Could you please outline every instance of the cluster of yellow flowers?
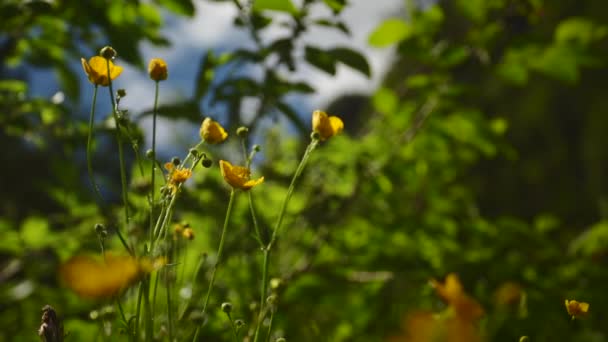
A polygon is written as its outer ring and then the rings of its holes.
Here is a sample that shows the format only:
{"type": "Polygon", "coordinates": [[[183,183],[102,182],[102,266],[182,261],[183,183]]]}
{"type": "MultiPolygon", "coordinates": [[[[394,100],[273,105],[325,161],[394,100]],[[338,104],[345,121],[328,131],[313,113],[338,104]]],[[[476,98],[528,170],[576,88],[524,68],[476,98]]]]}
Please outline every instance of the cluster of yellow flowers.
{"type": "MultiPolygon", "coordinates": [[[[114,296],[133,284],[143,275],[158,269],[166,264],[166,259],[162,258],[155,259],[137,258],[130,256],[118,256],[111,253],[106,253],[103,260],[89,256],[75,256],[62,265],[60,269],[60,276],[63,282],[75,292],[83,297],[92,298],[106,298],[114,296]]],[[[88,60],[81,58],[82,67],[90,82],[96,86],[109,86],[112,81],[121,75],[124,69],[112,62],[116,55],[116,51],[110,47],[105,47],[101,52],[101,56],[94,56],[88,60]]],[[[220,160],[219,164],[222,177],[233,189],[248,190],[264,182],[264,176],[251,180],[251,170],[247,167],[233,165],[228,161],[220,160]]],[[[340,133],[344,126],[341,119],[335,116],[330,116],[323,111],[317,110],[312,113],[312,122],[313,138],[322,141],[340,133]]],[[[201,139],[208,144],[218,144],[224,142],[228,137],[226,130],[216,121],[210,118],[204,118],[199,131],[201,139]]],[[[164,165],[168,172],[167,177],[168,187],[174,195],[180,185],[186,182],[192,175],[191,169],[185,168],[177,163],[169,162],[164,165]]],[[[151,79],[157,82],[168,79],[167,63],[162,59],[153,57],[148,64],[148,74],[151,79]]],[[[173,231],[175,237],[179,236],[189,240],[194,239],[194,232],[192,228],[183,224],[174,224],[173,231]]]]}

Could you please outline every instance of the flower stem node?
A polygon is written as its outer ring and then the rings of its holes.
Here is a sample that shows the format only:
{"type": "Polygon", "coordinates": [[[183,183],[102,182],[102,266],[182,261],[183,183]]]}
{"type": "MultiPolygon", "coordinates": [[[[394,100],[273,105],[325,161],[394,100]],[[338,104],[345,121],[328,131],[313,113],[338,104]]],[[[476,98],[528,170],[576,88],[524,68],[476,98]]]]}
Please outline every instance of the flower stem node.
{"type": "Polygon", "coordinates": [[[100,55],[104,58],[110,60],[114,59],[117,55],[117,52],[110,46],[104,46],[100,51],[100,55]]]}
{"type": "Polygon", "coordinates": [[[221,304],[221,308],[223,312],[228,313],[230,313],[232,310],[232,304],[228,302],[225,302],[221,304]]]}
{"type": "Polygon", "coordinates": [[[146,157],[149,159],[154,160],[155,158],[155,151],[151,149],[148,149],[146,152],[146,157]]]}
{"type": "Polygon", "coordinates": [[[238,130],[236,132],[238,137],[243,138],[247,137],[249,130],[247,127],[243,126],[240,127],[236,129],[238,130]]]}
{"type": "Polygon", "coordinates": [[[168,75],[167,64],[163,59],[158,58],[154,58],[150,60],[148,68],[148,73],[150,78],[155,81],[162,81],[167,79],[168,75]]]}

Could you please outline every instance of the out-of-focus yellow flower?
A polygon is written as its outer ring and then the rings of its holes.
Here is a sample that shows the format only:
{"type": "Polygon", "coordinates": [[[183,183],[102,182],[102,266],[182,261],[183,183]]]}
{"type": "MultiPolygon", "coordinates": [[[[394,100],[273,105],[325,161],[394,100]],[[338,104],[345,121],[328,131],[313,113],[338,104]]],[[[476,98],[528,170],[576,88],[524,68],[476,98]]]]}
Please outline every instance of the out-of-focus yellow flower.
{"type": "Polygon", "coordinates": [[[206,143],[213,144],[217,144],[222,142],[229,136],[225,130],[219,123],[208,117],[204,119],[200,128],[199,132],[201,137],[206,143]]]}
{"type": "Polygon", "coordinates": [[[185,228],[182,233],[182,236],[187,239],[189,240],[193,240],[195,236],[192,228],[185,228]]]}
{"type": "Polygon", "coordinates": [[[495,291],[494,295],[495,303],[499,306],[508,306],[515,305],[519,304],[524,293],[523,292],[522,288],[519,284],[512,282],[505,282],[495,291]]]}
{"type": "MultiPolygon", "coordinates": [[[[108,61],[104,58],[100,56],[93,56],[88,62],[83,58],[81,58],[81,63],[84,70],[87,75],[90,82],[96,85],[107,86],[109,85],[107,65],[108,61]]],[[[109,61],[110,67],[110,79],[113,80],[115,79],[122,73],[123,69],[121,66],[114,65],[112,61],[109,61]]]]}
{"type": "Polygon", "coordinates": [[[158,58],[154,58],[150,60],[148,68],[148,73],[150,78],[155,81],[159,81],[166,80],[168,76],[167,63],[162,59],[158,58]]]}
{"type": "Polygon", "coordinates": [[[440,315],[427,311],[416,311],[407,315],[403,325],[404,333],[389,338],[388,342],[481,342],[482,338],[474,322],[455,315],[440,315]]]}
{"type": "Polygon", "coordinates": [[[264,181],[264,176],[254,180],[250,179],[250,171],[248,168],[239,166],[234,166],[228,162],[220,159],[220,165],[221,173],[225,181],[232,187],[244,190],[248,190],[264,181]]]}
{"type": "Polygon", "coordinates": [[[312,124],[313,132],[318,133],[321,141],[325,140],[335,135],[340,133],[343,129],[344,125],[342,121],[339,117],[335,116],[328,116],[328,114],[324,112],[319,110],[314,110],[312,118],[312,124]]]}
{"type": "Polygon", "coordinates": [[[192,173],[193,172],[189,169],[179,168],[180,167],[176,168],[171,172],[170,183],[177,185],[183,183],[191,177],[192,173]]]}
{"type": "Polygon", "coordinates": [[[454,308],[458,316],[466,319],[473,320],[480,318],[484,313],[483,308],[472,298],[465,293],[457,275],[453,273],[451,273],[446,276],[445,282],[443,284],[434,279],[430,281],[431,284],[438,294],[446,303],[454,308]]]}
{"type": "Polygon", "coordinates": [[[153,260],[143,259],[139,260],[130,256],[117,256],[106,252],[105,262],[91,256],[82,255],[73,257],[61,266],[59,272],[61,279],[69,288],[82,297],[94,299],[106,298],[114,296],[134,283],[142,274],[150,272],[161,267],[162,262],[158,260],[153,260]]]}
{"type": "Polygon", "coordinates": [[[579,302],[575,300],[569,300],[565,299],[565,304],[568,314],[573,317],[572,318],[572,319],[585,317],[588,313],[589,309],[589,304],[585,302],[579,302]]]}

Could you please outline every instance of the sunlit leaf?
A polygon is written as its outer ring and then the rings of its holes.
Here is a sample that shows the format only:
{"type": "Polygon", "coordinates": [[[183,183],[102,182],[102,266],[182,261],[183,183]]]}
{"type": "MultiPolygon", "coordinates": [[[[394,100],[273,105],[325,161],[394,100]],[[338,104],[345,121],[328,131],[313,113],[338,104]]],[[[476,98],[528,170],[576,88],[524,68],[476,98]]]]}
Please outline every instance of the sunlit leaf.
{"type": "Polygon", "coordinates": [[[413,29],[410,24],[406,23],[403,19],[391,18],[393,19],[388,19],[383,22],[373,31],[369,37],[369,42],[372,46],[379,47],[386,47],[407,39],[413,34],[413,29]]]}

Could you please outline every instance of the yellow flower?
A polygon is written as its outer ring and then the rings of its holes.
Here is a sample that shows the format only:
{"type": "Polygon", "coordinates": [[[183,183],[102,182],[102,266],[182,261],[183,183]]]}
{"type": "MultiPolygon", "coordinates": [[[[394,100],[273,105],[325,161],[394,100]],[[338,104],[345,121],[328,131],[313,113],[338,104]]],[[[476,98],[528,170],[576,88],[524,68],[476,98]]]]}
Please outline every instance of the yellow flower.
{"type": "Polygon", "coordinates": [[[431,280],[431,285],[436,291],[439,296],[449,305],[453,307],[459,317],[471,320],[481,318],[485,312],[479,303],[465,293],[457,275],[453,273],[451,273],[446,276],[445,282],[442,284],[434,279],[431,280]]]}
{"type": "Polygon", "coordinates": [[[339,117],[335,116],[328,116],[328,114],[319,110],[313,112],[312,122],[313,132],[318,133],[321,141],[325,140],[335,135],[340,133],[343,129],[344,125],[342,121],[339,117]]]}
{"type": "Polygon", "coordinates": [[[182,233],[182,236],[187,239],[189,240],[193,240],[195,236],[194,237],[194,232],[192,228],[185,228],[182,233]]]}
{"type": "MultiPolygon", "coordinates": [[[[81,58],[81,63],[85,72],[87,75],[90,82],[96,85],[107,86],[109,85],[108,73],[107,68],[107,60],[102,57],[98,56],[93,56],[88,62],[83,58],[81,58]]],[[[122,72],[123,68],[119,66],[113,64],[112,61],[109,61],[110,67],[110,78],[113,80],[117,78],[122,72]]]]}
{"type": "Polygon", "coordinates": [[[170,179],[170,183],[176,185],[183,183],[190,178],[192,174],[191,170],[178,167],[172,170],[170,179]]]}
{"type": "Polygon", "coordinates": [[[158,58],[154,58],[150,60],[148,68],[148,73],[150,78],[155,81],[159,81],[166,80],[168,76],[167,66],[166,62],[162,59],[158,58]]]}
{"type": "Polygon", "coordinates": [[[248,190],[264,181],[264,177],[261,177],[255,180],[250,180],[250,171],[248,168],[239,166],[234,166],[228,162],[220,159],[220,165],[221,173],[225,181],[232,187],[244,190],[248,190]]]}
{"type": "Polygon", "coordinates": [[[522,299],[522,296],[524,296],[524,292],[522,288],[519,284],[512,282],[505,282],[496,290],[494,294],[495,302],[498,306],[503,306],[518,305],[522,299]]]}
{"type": "Polygon", "coordinates": [[[105,262],[94,257],[81,255],[73,257],[60,266],[59,275],[63,282],[72,290],[79,295],[86,298],[96,299],[112,297],[116,295],[137,281],[142,274],[150,272],[162,266],[162,261],[156,260],[153,261],[145,259],[139,260],[130,256],[117,256],[106,252],[105,262]]]}
{"type": "Polygon", "coordinates": [[[565,304],[568,314],[572,316],[572,319],[579,318],[581,318],[587,315],[589,310],[589,304],[585,302],[579,302],[575,300],[569,300],[565,299],[565,304]]]}
{"type": "Polygon", "coordinates": [[[217,122],[210,118],[205,118],[200,128],[200,135],[203,140],[207,143],[211,144],[215,144],[223,142],[228,136],[224,128],[217,122]]]}

